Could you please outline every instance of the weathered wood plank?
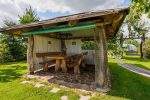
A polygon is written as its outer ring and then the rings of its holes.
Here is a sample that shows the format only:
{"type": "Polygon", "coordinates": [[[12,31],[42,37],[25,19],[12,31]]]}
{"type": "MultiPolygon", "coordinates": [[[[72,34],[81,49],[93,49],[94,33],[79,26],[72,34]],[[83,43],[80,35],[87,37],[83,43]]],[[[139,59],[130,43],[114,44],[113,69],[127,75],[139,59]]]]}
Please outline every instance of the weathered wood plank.
{"type": "Polygon", "coordinates": [[[108,72],[108,63],[107,52],[106,43],[106,39],[104,27],[100,26],[102,27],[98,27],[94,30],[96,30],[95,33],[95,42],[96,46],[95,51],[95,80],[96,86],[100,87],[101,88],[107,88],[108,86],[108,76],[109,78],[108,74],[109,70],[108,72]]]}
{"type": "Polygon", "coordinates": [[[63,72],[67,72],[67,68],[66,59],[62,59],[61,62],[61,67],[63,72]]]}
{"type": "Polygon", "coordinates": [[[43,69],[44,71],[48,71],[48,63],[44,63],[43,69]]]}
{"type": "Polygon", "coordinates": [[[42,52],[40,53],[36,53],[36,57],[43,57],[48,56],[52,56],[56,55],[57,56],[63,54],[60,52],[42,52]]]}
{"type": "Polygon", "coordinates": [[[56,61],[55,72],[58,72],[60,69],[60,63],[61,65],[60,59],[56,59],[56,61]]]}
{"type": "Polygon", "coordinates": [[[29,35],[28,38],[28,45],[27,54],[27,58],[28,66],[29,74],[34,74],[34,63],[33,54],[34,50],[33,52],[34,44],[34,39],[33,35],[29,35]]]}

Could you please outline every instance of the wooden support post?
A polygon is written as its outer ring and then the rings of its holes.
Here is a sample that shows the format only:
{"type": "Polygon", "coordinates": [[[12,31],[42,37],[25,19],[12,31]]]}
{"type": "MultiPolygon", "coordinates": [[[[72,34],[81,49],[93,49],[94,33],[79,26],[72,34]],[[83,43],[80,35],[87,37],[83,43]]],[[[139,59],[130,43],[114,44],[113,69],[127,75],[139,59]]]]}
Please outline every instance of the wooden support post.
{"type": "Polygon", "coordinates": [[[27,58],[28,66],[29,74],[34,74],[34,64],[33,53],[34,43],[34,39],[33,35],[29,35],[28,38],[28,45],[27,54],[27,58]]]}
{"type": "Polygon", "coordinates": [[[48,63],[47,62],[43,64],[43,69],[44,71],[48,71],[48,63]]]}
{"type": "Polygon", "coordinates": [[[105,30],[103,26],[97,26],[97,28],[95,28],[95,37],[94,35],[95,39],[94,38],[95,42],[95,46],[96,44],[95,51],[95,82],[97,87],[104,88],[108,88],[108,86],[109,73],[108,64],[107,51],[106,44],[107,46],[106,41],[105,30]]]}
{"type": "Polygon", "coordinates": [[[66,59],[62,59],[61,62],[61,67],[63,72],[67,72],[67,68],[66,59]]]}
{"type": "Polygon", "coordinates": [[[61,39],[61,53],[65,55],[66,54],[66,50],[65,41],[64,39],[61,39]]]}
{"type": "Polygon", "coordinates": [[[58,72],[60,69],[60,63],[61,65],[60,59],[56,59],[56,61],[55,72],[58,72]]]}

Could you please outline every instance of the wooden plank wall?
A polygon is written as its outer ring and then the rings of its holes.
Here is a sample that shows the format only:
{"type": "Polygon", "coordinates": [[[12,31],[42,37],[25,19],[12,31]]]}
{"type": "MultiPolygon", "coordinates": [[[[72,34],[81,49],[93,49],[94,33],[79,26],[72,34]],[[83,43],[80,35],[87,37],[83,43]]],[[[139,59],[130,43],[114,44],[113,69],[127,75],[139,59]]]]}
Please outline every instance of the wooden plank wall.
{"type": "Polygon", "coordinates": [[[69,53],[73,53],[78,54],[82,52],[81,49],[81,43],[82,43],[81,39],[73,39],[69,40],[65,40],[65,43],[67,50],[68,55],[69,53]]]}
{"type": "Polygon", "coordinates": [[[82,50],[81,47],[81,43],[82,43],[81,39],[73,39],[69,40],[65,40],[66,47],[67,49],[67,53],[78,53],[76,54],[83,52],[88,52],[87,59],[87,64],[92,65],[94,65],[94,56],[95,50],[82,50]],[[72,45],[73,42],[76,42],[76,45],[72,45]]]}
{"type": "Polygon", "coordinates": [[[92,65],[94,65],[94,58],[95,50],[82,50],[82,52],[88,52],[87,59],[86,57],[87,60],[87,64],[92,65]]]}
{"type": "Polygon", "coordinates": [[[38,35],[34,35],[34,64],[36,68],[34,69],[36,70],[42,68],[42,66],[38,63],[43,61],[42,58],[38,58],[36,57],[36,53],[43,52],[60,52],[61,50],[61,41],[58,39],[50,38],[43,36],[38,35]]]}
{"type": "MultiPolygon", "coordinates": [[[[61,41],[58,39],[50,38],[43,36],[38,35],[34,35],[34,60],[35,70],[40,69],[43,67],[38,63],[43,61],[43,59],[42,58],[38,58],[36,57],[36,53],[43,52],[61,52],[61,41]]],[[[65,44],[67,49],[67,53],[74,53],[78,54],[82,52],[88,52],[87,60],[87,64],[92,64],[93,66],[94,62],[94,50],[82,50],[81,47],[81,43],[82,43],[81,39],[74,39],[70,40],[65,40],[65,44]],[[73,42],[75,43],[77,44],[73,44],[73,42]]]]}

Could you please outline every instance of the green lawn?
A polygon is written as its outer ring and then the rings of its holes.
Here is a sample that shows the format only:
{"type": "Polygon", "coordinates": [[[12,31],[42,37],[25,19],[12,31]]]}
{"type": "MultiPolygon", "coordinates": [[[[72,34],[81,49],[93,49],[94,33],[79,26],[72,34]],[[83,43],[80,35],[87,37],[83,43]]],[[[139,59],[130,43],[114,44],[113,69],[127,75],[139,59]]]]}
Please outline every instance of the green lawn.
{"type": "MultiPolygon", "coordinates": [[[[0,100],[60,100],[60,97],[64,95],[68,96],[69,98],[69,100],[78,100],[79,98],[79,93],[78,93],[73,89],[68,89],[70,88],[65,89],[61,89],[58,93],[51,93],[50,94],[49,89],[55,85],[49,85],[51,86],[50,88],[43,87],[44,88],[37,88],[33,87],[33,85],[26,84],[22,84],[20,83],[22,79],[21,76],[23,74],[27,73],[27,66],[26,62],[17,62],[13,63],[10,63],[0,64],[0,100]]],[[[114,59],[109,59],[109,64],[112,76],[111,75],[112,83],[112,90],[105,95],[96,94],[95,96],[90,99],[93,100],[101,100],[99,99],[108,100],[123,100],[127,99],[144,100],[148,100],[150,97],[150,79],[136,74],[128,71],[125,69],[124,69],[117,65],[117,64],[114,59]]]]}
{"type": "Polygon", "coordinates": [[[150,70],[150,59],[145,59],[141,58],[138,56],[124,56],[123,59],[124,62],[134,65],[138,67],[150,70]]]}

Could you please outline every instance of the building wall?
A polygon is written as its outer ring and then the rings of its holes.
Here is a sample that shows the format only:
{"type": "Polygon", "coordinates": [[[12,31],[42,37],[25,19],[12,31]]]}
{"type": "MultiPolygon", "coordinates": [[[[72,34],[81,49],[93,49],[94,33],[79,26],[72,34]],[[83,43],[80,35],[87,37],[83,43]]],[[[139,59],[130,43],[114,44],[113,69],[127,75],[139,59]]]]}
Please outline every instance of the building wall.
{"type": "Polygon", "coordinates": [[[34,35],[34,63],[36,67],[35,69],[38,69],[42,67],[41,64],[38,63],[43,61],[42,58],[36,57],[36,53],[47,52],[60,52],[61,50],[61,43],[59,39],[50,38],[38,35],[34,35]]]}
{"type": "Polygon", "coordinates": [[[81,49],[81,43],[82,43],[81,39],[74,39],[70,40],[65,40],[65,44],[67,49],[67,53],[71,53],[78,54],[82,52],[81,49]]]}
{"type": "Polygon", "coordinates": [[[78,54],[84,52],[88,52],[87,59],[87,64],[94,65],[94,50],[82,50],[81,47],[81,43],[82,43],[81,39],[74,39],[70,40],[65,40],[65,44],[67,49],[67,53],[73,53],[78,54]],[[74,44],[75,42],[76,44],[77,45],[74,44]],[[73,44],[73,42],[74,42],[74,43],[73,44]]]}
{"type": "MultiPolygon", "coordinates": [[[[58,39],[50,38],[38,35],[34,35],[34,60],[35,70],[43,68],[42,67],[41,63],[40,65],[39,62],[43,62],[43,59],[38,57],[36,57],[36,53],[47,52],[61,52],[61,41],[58,39]]],[[[81,43],[82,43],[81,39],[74,39],[70,40],[65,40],[65,44],[67,49],[67,53],[69,54],[71,53],[78,54],[84,52],[88,52],[87,60],[87,64],[94,64],[94,51],[92,50],[82,50],[81,47],[81,43]]]]}
{"type": "Polygon", "coordinates": [[[95,50],[82,50],[82,52],[88,52],[87,59],[86,57],[87,61],[86,63],[90,65],[94,65],[94,58],[95,50]]]}

